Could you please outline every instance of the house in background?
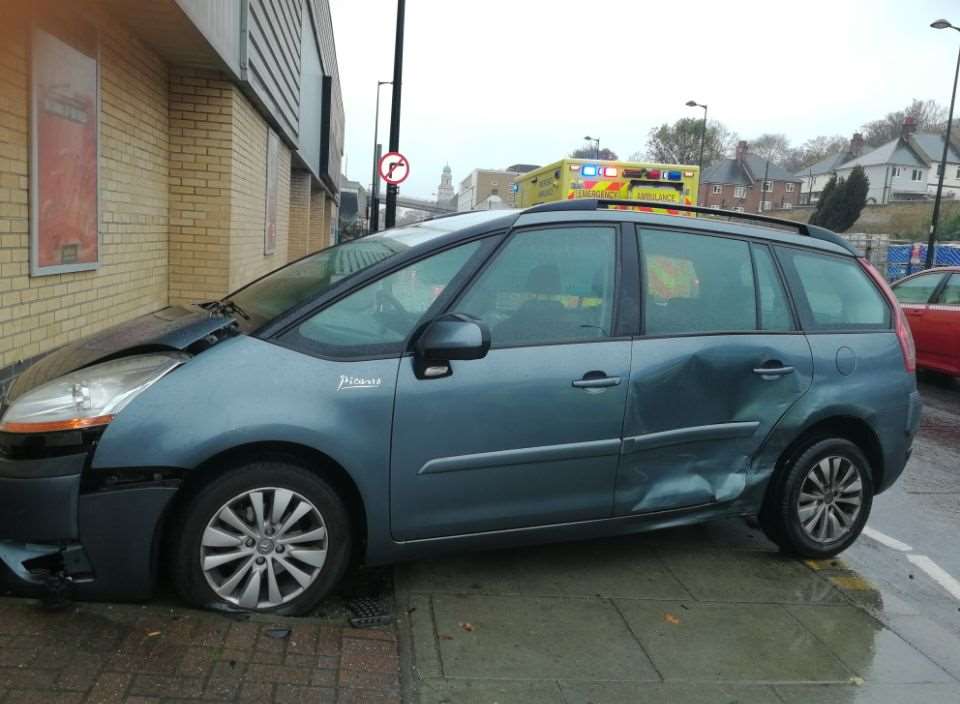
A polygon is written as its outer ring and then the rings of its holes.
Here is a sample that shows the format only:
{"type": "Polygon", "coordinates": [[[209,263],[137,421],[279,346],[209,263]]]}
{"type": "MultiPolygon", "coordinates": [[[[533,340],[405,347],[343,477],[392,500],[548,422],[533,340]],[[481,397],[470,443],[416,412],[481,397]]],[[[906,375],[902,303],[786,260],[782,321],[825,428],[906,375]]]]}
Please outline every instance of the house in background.
{"type": "Polygon", "coordinates": [[[506,207],[513,207],[514,199],[513,182],[520,172],[511,170],[513,166],[503,170],[474,169],[460,184],[456,208],[458,212],[464,212],[481,208],[483,203],[492,196],[498,196],[506,207]]]}
{"type": "Polygon", "coordinates": [[[899,137],[871,151],[838,166],[835,171],[837,177],[847,179],[855,166],[862,166],[869,181],[867,204],[883,204],[915,200],[925,200],[927,196],[927,185],[930,179],[930,173],[935,171],[925,152],[919,145],[915,137],[916,122],[908,117],[904,122],[899,137]]]}
{"type": "Polygon", "coordinates": [[[854,133],[847,148],[830,155],[812,165],[797,172],[794,177],[801,180],[801,190],[799,203],[803,205],[814,204],[818,201],[823,189],[841,165],[862,155],[864,148],[864,142],[862,134],[854,133]]]}
{"type": "Polygon", "coordinates": [[[705,168],[702,176],[699,197],[700,206],[744,212],[761,212],[776,209],[789,209],[799,204],[802,179],[793,176],[780,166],[758,156],[749,153],[747,141],[739,141],[734,158],[723,159],[705,168]]]}
{"type": "MultiPolygon", "coordinates": [[[[943,155],[944,139],[942,135],[931,133],[919,133],[914,136],[914,141],[933,166],[928,172],[927,189],[928,194],[935,195],[938,183],[940,164],[943,155]]],[[[944,178],[943,191],[943,197],[955,198],[960,196],[960,147],[951,141],[948,148],[947,159],[947,166],[944,178]]]]}

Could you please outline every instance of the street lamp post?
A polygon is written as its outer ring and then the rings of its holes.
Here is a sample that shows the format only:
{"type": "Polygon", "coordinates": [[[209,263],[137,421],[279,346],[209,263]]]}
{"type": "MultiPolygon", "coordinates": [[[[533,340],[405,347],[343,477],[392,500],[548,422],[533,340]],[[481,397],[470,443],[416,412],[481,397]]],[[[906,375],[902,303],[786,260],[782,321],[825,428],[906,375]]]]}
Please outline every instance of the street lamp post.
{"type": "MultiPolygon", "coordinates": [[[[394,66],[392,88],[391,121],[390,125],[389,148],[391,152],[399,152],[399,137],[404,36],[405,0],[397,0],[394,66]]],[[[387,229],[393,228],[396,223],[397,200],[399,185],[388,184],[386,191],[385,225],[387,229]]]]}
{"type": "Polygon", "coordinates": [[[588,135],[583,138],[587,141],[595,142],[595,156],[596,160],[600,160],[600,141],[598,138],[594,138],[588,135]]]}
{"type": "MultiPolygon", "coordinates": [[[[944,145],[940,165],[938,182],[926,254],[925,268],[933,268],[935,261],[935,251],[936,233],[942,196],[943,185],[946,169],[957,87],[958,76],[960,76],[960,50],[958,56],[951,96],[948,120],[944,141],[944,145]]],[[[940,19],[931,23],[931,27],[938,29],[950,28],[959,31],[960,29],[944,19],[940,19]]]]}
{"type": "Polygon", "coordinates": [[[700,104],[693,100],[690,100],[685,104],[689,107],[699,107],[704,109],[703,121],[700,138],[700,145],[698,166],[702,177],[705,140],[705,136],[707,125],[707,116],[708,106],[705,104],[700,104]]]}
{"type": "Polygon", "coordinates": [[[373,147],[373,164],[372,169],[371,192],[369,200],[369,207],[370,211],[368,216],[369,232],[374,233],[378,230],[379,224],[379,192],[378,163],[380,154],[378,148],[378,127],[380,111],[379,105],[380,101],[380,88],[384,85],[391,85],[392,81],[377,81],[377,90],[375,114],[375,127],[373,147]]]}

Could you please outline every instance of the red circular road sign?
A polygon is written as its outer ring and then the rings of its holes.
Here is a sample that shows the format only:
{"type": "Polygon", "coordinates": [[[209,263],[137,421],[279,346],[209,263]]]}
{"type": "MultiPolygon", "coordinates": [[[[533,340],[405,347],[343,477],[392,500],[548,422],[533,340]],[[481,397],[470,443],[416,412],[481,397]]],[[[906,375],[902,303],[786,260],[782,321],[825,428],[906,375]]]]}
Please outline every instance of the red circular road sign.
{"type": "Polygon", "coordinates": [[[388,152],[381,157],[378,168],[380,177],[389,184],[393,185],[397,185],[403,182],[410,174],[409,163],[405,156],[398,152],[388,152]]]}

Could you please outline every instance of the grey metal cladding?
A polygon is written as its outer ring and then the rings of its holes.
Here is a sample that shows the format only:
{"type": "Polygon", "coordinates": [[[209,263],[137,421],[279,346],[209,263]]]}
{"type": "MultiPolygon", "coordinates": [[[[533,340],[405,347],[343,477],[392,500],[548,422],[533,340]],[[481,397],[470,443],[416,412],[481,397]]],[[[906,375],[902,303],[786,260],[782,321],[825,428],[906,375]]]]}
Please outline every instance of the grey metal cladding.
{"type": "Polygon", "coordinates": [[[302,23],[303,19],[303,8],[301,0],[249,0],[247,23],[247,80],[257,97],[264,105],[277,123],[289,143],[298,144],[299,128],[302,23]]]}
{"type": "Polygon", "coordinates": [[[240,76],[240,51],[242,3],[235,0],[176,0],[176,2],[236,76],[240,76]]]}

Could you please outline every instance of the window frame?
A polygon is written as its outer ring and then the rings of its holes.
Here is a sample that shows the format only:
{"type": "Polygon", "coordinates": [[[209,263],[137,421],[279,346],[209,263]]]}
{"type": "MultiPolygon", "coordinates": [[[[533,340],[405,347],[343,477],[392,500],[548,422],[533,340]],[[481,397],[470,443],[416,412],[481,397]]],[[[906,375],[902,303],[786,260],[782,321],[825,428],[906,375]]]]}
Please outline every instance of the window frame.
{"type": "Polygon", "coordinates": [[[795,301],[797,316],[801,332],[806,335],[863,334],[886,333],[895,332],[896,312],[887,296],[872,277],[863,270],[863,275],[887,309],[889,320],[886,326],[850,328],[839,328],[826,330],[810,329],[805,322],[807,317],[812,320],[812,313],[805,295],[803,286],[796,271],[791,262],[785,262],[781,252],[787,250],[853,262],[855,266],[860,266],[856,257],[839,253],[805,247],[777,241],[772,248],[784,275],[790,297],[795,301]]]}
{"type": "Polygon", "coordinates": [[[960,286],[960,272],[950,272],[943,279],[937,289],[932,296],[928,305],[937,305],[942,306],[950,310],[960,311],[960,304],[948,303],[943,302],[943,296],[946,290],[950,286],[950,282],[956,279],[957,285],[960,286]]]}
{"type": "MultiPolygon", "coordinates": [[[[512,228],[502,239],[495,248],[459,287],[436,315],[453,312],[486,271],[496,263],[514,238],[533,231],[582,228],[587,227],[610,229],[614,235],[614,297],[611,317],[612,329],[610,335],[594,338],[576,338],[546,342],[524,343],[491,346],[491,351],[500,350],[544,347],[560,345],[593,344],[631,340],[635,331],[635,306],[633,302],[639,300],[639,290],[629,284],[625,273],[630,273],[637,265],[636,255],[626,243],[624,223],[611,220],[570,220],[512,228]]],[[[412,343],[418,331],[415,332],[408,341],[405,357],[413,354],[412,343]]]]}
{"type": "Polygon", "coordinates": [[[746,186],[740,185],[735,187],[734,194],[734,198],[742,199],[746,198],[746,186]]]}
{"type": "Polygon", "coordinates": [[[919,183],[923,181],[923,170],[921,169],[913,168],[911,175],[911,181],[919,183]]]}
{"type": "Polygon", "coordinates": [[[634,226],[635,238],[638,254],[638,270],[639,332],[633,337],[644,340],[739,335],[804,335],[800,322],[799,312],[781,264],[775,254],[773,245],[778,243],[761,238],[724,232],[692,230],[670,226],[636,223],[634,226]],[[643,255],[641,231],[665,231],[675,233],[696,235],[743,242],[747,244],[753,277],[755,304],[755,323],[756,329],[747,331],[743,330],[723,331],[700,331],[652,335],[646,334],[646,322],[644,318],[645,304],[643,276],[643,255]],[[767,247],[775,267],[775,273],[785,294],[790,312],[793,329],[788,331],[776,331],[759,329],[762,319],[759,286],[754,251],[754,246],[767,247]]]}
{"type": "Polygon", "coordinates": [[[901,167],[899,166],[894,166],[892,167],[891,168],[891,178],[899,178],[901,175],[901,167]]]}
{"type": "Polygon", "coordinates": [[[769,193],[773,192],[774,188],[774,180],[763,180],[761,186],[761,193],[769,193]]]}
{"type": "Polygon", "coordinates": [[[712,194],[722,194],[722,190],[723,188],[722,184],[713,184],[712,187],[712,194]]]}
{"type": "Polygon", "coordinates": [[[283,324],[263,340],[297,352],[328,361],[349,362],[401,358],[411,346],[412,342],[421,331],[426,323],[439,315],[448,302],[492,254],[506,234],[502,229],[451,242],[424,252],[414,258],[406,259],[361,280],[331,296],[321,296],[310,308],[284,320],[283,324]],[[337,354],[296,332],[300,326],[311,318],[361,290],[374,285],[395,273],[435,256],[479,240],[480,245],[444,290],[418,320],[406,338],[389,351],[352,354],[337,354]]]}
{"type": "MultiPolygon", "coordinates": [[[[902,306],[926,306],[930,305],[935,301],[939,300],[943,290],[946,286],[946,282],[951,278],[949,273],[930,271],[926,271],[910,277],[906,277],[895,283],[900,285],[908,280],[914,280],[919,279],[925,276],[940,276],[940,280],[932,290],[930,295],[926,301],[918,303],[900,303],[898,298],[898,304],[902,306]]],[[[892,289],[896,298],[896,285],[892,287],[892,289]]]]}
{"type": "Polygon", "coordinates": [[[785,185],[785,192],[787,193],[791,193],[795,192],[795,183],[791,182],[787,182],[785,185]]]}

